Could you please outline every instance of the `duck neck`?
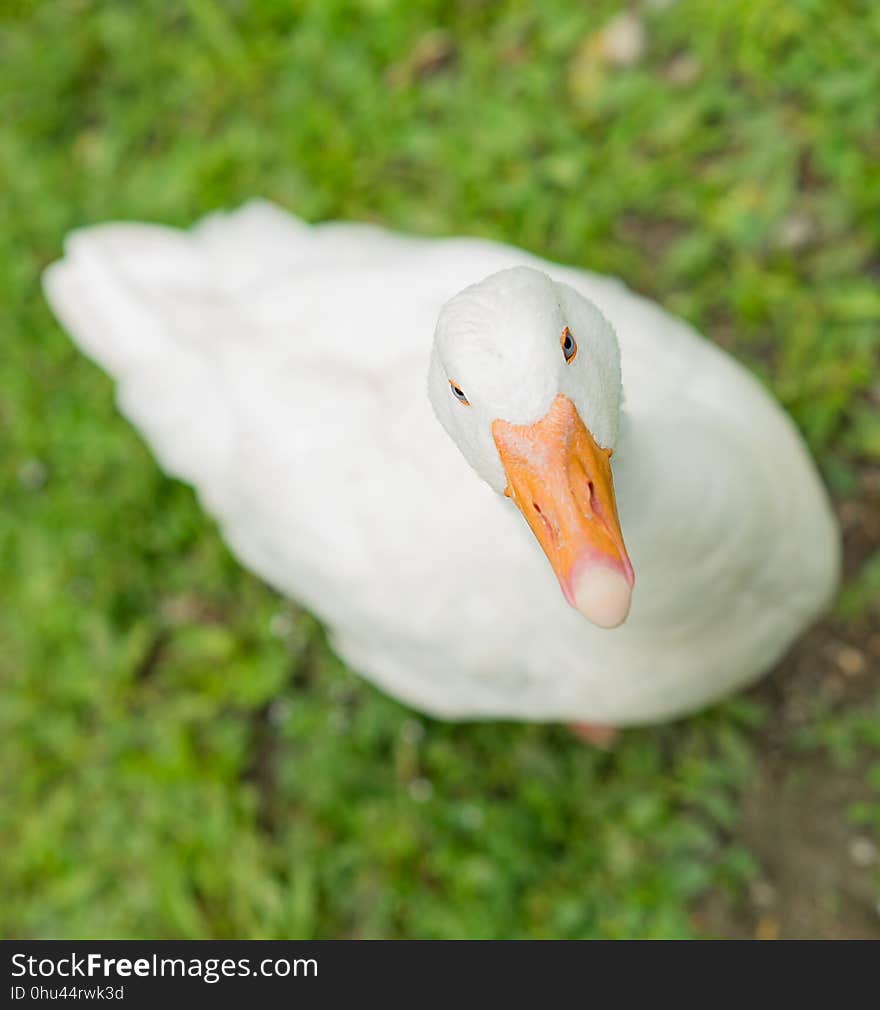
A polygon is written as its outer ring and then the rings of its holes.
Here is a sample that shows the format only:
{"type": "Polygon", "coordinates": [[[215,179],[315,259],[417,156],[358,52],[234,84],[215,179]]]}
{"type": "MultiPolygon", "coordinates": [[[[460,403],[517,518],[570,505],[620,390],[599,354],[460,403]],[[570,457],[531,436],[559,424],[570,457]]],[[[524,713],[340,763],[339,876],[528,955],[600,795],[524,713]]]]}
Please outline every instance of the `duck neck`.
{"type": "Polygon", "coordinates": [[[618,423],[618,435],[614,449],[612,467],[616,498],[619,503],[628,499],[625,489],[632,485],[638,468],[637,459],[639,445],[638,426],[626,409],[625,405],[621,405],[618,423]]]}

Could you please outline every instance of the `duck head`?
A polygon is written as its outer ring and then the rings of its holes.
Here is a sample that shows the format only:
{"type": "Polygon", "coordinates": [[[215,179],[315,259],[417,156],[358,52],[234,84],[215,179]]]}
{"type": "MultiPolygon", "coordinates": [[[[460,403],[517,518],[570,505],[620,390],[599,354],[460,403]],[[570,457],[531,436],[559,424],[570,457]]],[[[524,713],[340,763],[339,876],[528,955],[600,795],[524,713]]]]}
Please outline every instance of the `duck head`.
{"type": "Polygon", "coordinates": [[[617,436],[622,393],[619,349],[613,329],[591,302],[569,287],[530,267],[516,267],[495,274],[459,293],[443,307],[437,323],[429,375],[429,394],[438,419],[478,475],[518,507],[552,566],[566,600],[594,624],[610,629],[619,625],[627,618],[635,578],[619,524],[610,462],[617,436]]]}

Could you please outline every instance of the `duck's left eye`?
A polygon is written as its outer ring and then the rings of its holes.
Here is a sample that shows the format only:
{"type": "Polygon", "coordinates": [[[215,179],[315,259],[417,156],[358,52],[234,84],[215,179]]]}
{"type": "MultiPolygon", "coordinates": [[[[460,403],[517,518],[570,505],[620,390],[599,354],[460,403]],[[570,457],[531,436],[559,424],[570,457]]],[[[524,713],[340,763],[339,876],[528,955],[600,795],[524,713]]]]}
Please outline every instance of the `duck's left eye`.
{"type": "Polygon", "coordinates": [[[560,340],[561,345],[566,363],[570,363],[576,356],[578,349],[576,341],[568,326],[566,326],[563,331],[560,340]]]}
{"type": "Polygon", "coordinates": [[[449,383],[454,396],[464,405],[469,405],[469,401],[462,390],[455,381],[449,379],[449,383]]]}

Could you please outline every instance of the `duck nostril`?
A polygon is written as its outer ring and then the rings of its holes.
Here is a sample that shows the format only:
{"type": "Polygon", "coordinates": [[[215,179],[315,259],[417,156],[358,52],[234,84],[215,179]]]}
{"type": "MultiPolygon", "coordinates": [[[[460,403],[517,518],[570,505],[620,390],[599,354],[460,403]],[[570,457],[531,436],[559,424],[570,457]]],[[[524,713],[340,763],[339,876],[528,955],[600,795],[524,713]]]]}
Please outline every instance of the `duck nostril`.
{"type": "Polygon", "coordinates": [[[546,516],[545,516],[537,502],[533,501],[532,505],[537,514],[539,515],[545,530],[549,538],[555,542],[556,538],[556,531],[553,525],[546,516]]]}

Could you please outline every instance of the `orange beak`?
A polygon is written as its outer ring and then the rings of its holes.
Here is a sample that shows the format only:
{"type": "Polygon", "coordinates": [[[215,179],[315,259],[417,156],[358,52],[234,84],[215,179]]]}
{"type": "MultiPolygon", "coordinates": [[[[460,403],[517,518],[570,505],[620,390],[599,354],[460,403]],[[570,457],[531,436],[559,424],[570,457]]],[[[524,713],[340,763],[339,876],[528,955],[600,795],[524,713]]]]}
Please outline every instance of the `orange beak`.
{"type": "Polygon", "coordinates": [[[611,629],[623,623],[629,612],[634,575],[619,525],[610,464],[612,450],[601,448],[583,423],[571,399],[559,393],[545,417],[530,425],[514,425],[498,419],[492,423],[493,436],[507,475],[506,495],[516,503],[548,558],[568,602],[597,626],[611,629]]]}

